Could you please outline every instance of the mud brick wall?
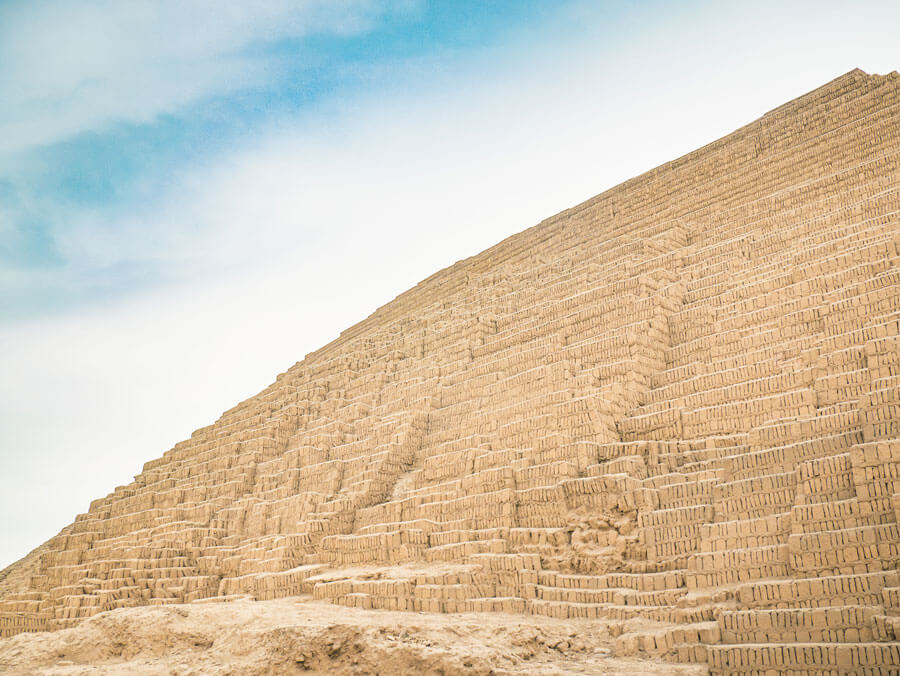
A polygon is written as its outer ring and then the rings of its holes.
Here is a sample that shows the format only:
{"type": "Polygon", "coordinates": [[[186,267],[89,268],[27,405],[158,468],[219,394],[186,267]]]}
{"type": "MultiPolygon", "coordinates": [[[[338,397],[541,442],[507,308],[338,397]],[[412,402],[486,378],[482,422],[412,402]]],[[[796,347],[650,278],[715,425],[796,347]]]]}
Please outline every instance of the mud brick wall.
{"type": "Polygon", "coordinates": [[[617,635],[617,652],[707,663],[713,673],[896,673],[900,663],[900,241],[900,76],[870,76],[857,69],[779,108],[716,142],[643,174],[429,277],[278,376],[274,383],[144,466],[132,483],[114,489],[23,563],[0,576],[0,636],[67,627],[99,612],[127,606],[207,601],[242,595],[262,600],[296,595],[361,608],[440,612],[498,612],[605,619],[617,635]],[[644,622],[641,634],[627,630],[636,617],[644,622]]]}

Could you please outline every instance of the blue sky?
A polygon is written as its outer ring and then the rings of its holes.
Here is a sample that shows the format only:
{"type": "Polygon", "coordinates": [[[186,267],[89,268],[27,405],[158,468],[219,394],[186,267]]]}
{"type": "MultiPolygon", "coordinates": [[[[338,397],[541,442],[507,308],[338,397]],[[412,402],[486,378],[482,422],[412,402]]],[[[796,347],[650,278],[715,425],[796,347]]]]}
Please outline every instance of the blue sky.
{"type": "Polygon", "coordinates": [[[177,441],[274,380],[275,375],[429,274],[622,181],[702,145],[857,66],[871,72],[888,72],[900,66],[900,8],[895,2],[585,2],[280,1],[240,2],[124,0],[0,1],[0,513],[28,513],[0,524],[0,567],[25,554],[177,441]]]}
{"type": "Polygon", "coordinates": [[[216,20],[210,35],[195,41],[208,17],[218,14],[220,3],[75,2],[66,3],[6,3],[0,9],[0,55],[7,76],[0,79],[4,91],[14,93],[0,102],[0,123],[12,131],[0,145],[0,206],[3,219],[0,261],[6,282],[0,297],[0,318],[15,319],[61,311],[143,288],[178,271],[165,269],[164,261],[136,260],[126,256],[80,265],[66,243],[72,215],[106,217],[114,228],[117,213],[141,207],[165,192],[179,167],[201,164],[226,148],[249,142],[270,125],[328,107],[327,101],[390,84],[413,60],[425,58],[437,69],[466,49],[499,43],[521,26],[551,16],[549,3],[523,2],[420,3],[416,2],[262,3],[263,11],[234,10],[230,18],[216,20]],[[172,41],[161,51],[153,46],[172,41]],[[26,87],[27,76],[39,79],[26,87]],[[135,35],[137,47],[127,44],[135,35]]]}

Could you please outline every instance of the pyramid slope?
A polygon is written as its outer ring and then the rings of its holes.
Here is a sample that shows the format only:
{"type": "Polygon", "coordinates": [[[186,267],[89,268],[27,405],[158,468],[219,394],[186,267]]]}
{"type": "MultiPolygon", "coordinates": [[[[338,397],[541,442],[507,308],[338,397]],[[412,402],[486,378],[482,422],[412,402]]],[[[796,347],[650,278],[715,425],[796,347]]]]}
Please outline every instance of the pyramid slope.
{"type": "Polygon", "coordinates": [[[628,181],[426,279],[278,377],[275,383],[146,465],[133,482],[96,501],[44,550],[27,589],[0,599],[0,636],[70,626],[103,610],[248,595],[261,600],[304,594],[346,606],[439,612],[494,611],[624,622],[616,651],[708,663],[716,673],[755,673],[755,664],[783,671],[795,663],[813,670],[872,669],[900,662],[895,632],[900,630],[900,337],[900,75],[870,76],[857,69],[707,146],[628,181]],[[634,619],[657,623],[655,633],[627,631],[634,619]]]}

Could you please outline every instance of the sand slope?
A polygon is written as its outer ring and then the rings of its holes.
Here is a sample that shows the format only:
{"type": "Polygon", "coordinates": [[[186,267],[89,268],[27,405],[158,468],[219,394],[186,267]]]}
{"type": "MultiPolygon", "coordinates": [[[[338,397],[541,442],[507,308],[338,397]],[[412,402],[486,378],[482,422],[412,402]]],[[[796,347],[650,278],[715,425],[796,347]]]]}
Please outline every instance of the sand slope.
{"type": "Polygon", "coordinates": [[[102,613],[69,630],[22,635],[0,641],[0,672],[16,674],[266,674],[270,673],[375,674],[705,674],[706,667],[676,666],[648,660],[614,658],[613,640],[606,624],[593,621],[558,620],[499,614],[437,614],[358,610],[294,598],[261,602],[243,601],[132,608],[102,613]]]}

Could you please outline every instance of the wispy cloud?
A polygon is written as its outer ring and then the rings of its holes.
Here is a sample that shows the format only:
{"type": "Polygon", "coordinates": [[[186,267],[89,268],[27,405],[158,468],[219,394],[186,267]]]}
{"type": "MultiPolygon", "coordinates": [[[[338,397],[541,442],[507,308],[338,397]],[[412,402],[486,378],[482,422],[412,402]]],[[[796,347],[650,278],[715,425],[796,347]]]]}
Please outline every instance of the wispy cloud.
{"type": "Polygon", "coordinates": [[[280,41],[301,38],[320,33],[348,36],[369,30],[386,11],[410,9],[412,2],[392,3],[381,0],[270,0],[248,3],[207,0],[159,1],[74,0],[64,3],[40,0],[0,5],[0,154],[54,142],[83,131],[99,130],[114,122],[146,123],[197,100],[251,87],[271,86],[281,74],[269,50],[280,41]]]}
{"type": "Polygon", "coordinates": [[[305,191],[321,183],[319,166],[333,162],[325,151],[318,166],[311,166],[310,142],[328,132],[336,148],[347,146],[333,118],[348,119],[366,95],[411,100],[403,88],[435,80],[422,69],[434,67],[444,50],[482,44],[492,26],[499,35],[530,12],[527,2],[476,3],[462,11],[450,11],[411,0],[328,2],[213,3],[118,3],[107,0],[78,0],[65,5],[43,2],[3,5],[0,31],[0,94],[0,133],[0,319],[19,319],[111,300],[137,290],[242,265],[268,255],[267,246],[280,252],[315,235],[317,220],[297,202],[305,191]],[[292,149],[294,156],[259,149],[264,145],[292,149]],[[275,176],[267,167],[276,154],[283,172],[275,176]],[[299,128],[314,129],[303,137],[299,128]]]}
{"type": "Polygon", "coordinates": [[[201,158],[222,153],[222,145],[259,126],[274,109],[270,99],[282,96],[287,82],[307,88],[287,98],[310,100],[335,83],[320,73],[323,57],[312,48],[310,40],[345,42],[365,34],[396,17],[414,18],[421,9],[415,0],[270,0],[252,3],[222,3],[209,0],[157,1],[74,0],[66,3],[40,0],[0,4],[0,320],[74,308],[88,301],[116,297],[178,273],[179,254],[198,250],[190,235],[207,222],[189,220],[196,211],[186,207],[169,228],[160,219],[172,182],[183,176],[187,165],[195,175],[201,158]]]}

